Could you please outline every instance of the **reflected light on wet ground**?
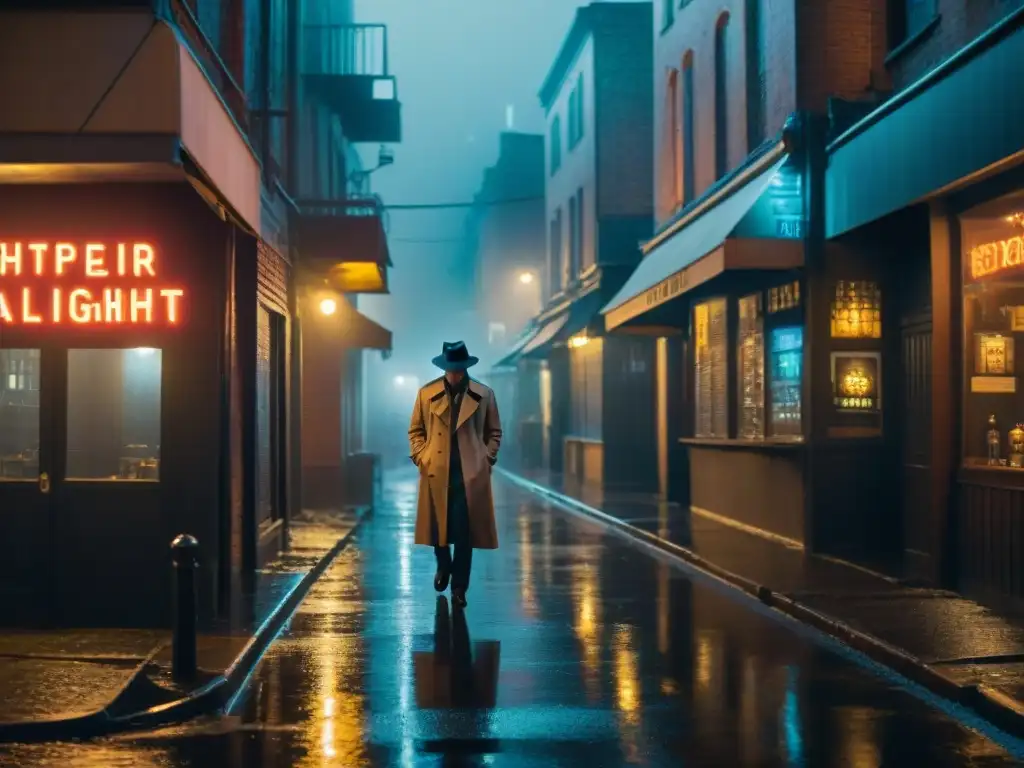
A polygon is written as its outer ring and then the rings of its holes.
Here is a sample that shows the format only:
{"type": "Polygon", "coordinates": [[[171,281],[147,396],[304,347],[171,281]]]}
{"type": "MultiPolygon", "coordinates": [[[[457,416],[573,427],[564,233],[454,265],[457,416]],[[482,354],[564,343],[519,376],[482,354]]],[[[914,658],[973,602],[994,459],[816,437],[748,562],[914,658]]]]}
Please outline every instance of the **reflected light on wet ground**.
{"type": "Polygon", "coordinates": [[[430,549],[414,547],[415,485],[407,475],[386,485],[387,499],[316,586],[256,671],[238,712],[155,733],[128,735],[100,743],[0,747],[0,765],[24,768],[247,768],[421,766],[600,767],[605,766],[951,766],[1020,764],[1001,747],[822,646],[746,604],[586,522],[551,509],[512,487],[496,484],[500,550],[476,552],[469,608],[460,613],[435,595],[431,584],[435,565],[430,549]]]}

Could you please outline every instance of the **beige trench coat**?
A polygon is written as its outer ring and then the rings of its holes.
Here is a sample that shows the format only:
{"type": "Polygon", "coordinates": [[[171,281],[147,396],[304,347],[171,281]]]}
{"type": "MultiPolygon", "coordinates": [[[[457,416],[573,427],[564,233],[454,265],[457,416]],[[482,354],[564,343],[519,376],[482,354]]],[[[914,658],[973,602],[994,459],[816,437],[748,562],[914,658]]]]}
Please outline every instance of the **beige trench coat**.
{"type": "MultiPolygon", "coordinates": [[[[447,497],[450,453],[450,439],[449,404],[442,377],[425,384],[418,393],[409,428],[410,457],[420,470],[415,533],[415,544],[444,547],[448,544],[447,525],[447,497]],[[436,519],[437,542],[433,540],[431,520],[436,519]]],[[[478,549],[494,549],[498,547],[491,482],[492,466],[496,462],[502,434],[497,406],[493,390],[471,379],[460,408],[456,433],[458,441],[466,493],[472,546],[478,549]]]]}

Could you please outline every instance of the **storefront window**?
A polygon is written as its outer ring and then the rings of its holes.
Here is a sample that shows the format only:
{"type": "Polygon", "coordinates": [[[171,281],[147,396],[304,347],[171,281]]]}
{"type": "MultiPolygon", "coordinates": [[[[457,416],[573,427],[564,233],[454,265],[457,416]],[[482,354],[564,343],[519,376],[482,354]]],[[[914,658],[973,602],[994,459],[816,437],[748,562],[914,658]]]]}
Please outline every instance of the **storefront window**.
{"type": "Polygon", "coordinates": [[[882,338],[881,303],[881,291],[876,283],[868,281],[842,281],[837,281],[835,294],[831,308],[831,337],[838,338],[877,339],[882,338]]]}
{"type": "Polygon", "coordinates": [[[694,309],[695,363],[696,373],[695,388],[695,437],[728,438],[727,341],[726,299],[722,298],[696,305],[694,309]]]}
{"type": "Polygon", "coordinates": [[[764,414],[764,339],[761,293],[739,299],[738,368],[740,379],[740,385],[738,389],[739,407],[738,436],[742,438],[761,438],[765,435],[764,414]]]}
{"type": "Polygon", "coordinates": [[[72,480],[159,480],[162,354],[160,350],[141,348],[128,350],[69,350],[68,355],[67,390],[67,479],[72,480]]]}
{"type": "Polygon", "coordinates": [[[40,351],[35,349],[27,350],[13,350],[0,350],[0,480],[35,480],[39,474],[39,461],[38,457],[40,432],[39,405],[39,377],[40,351]]]}
{"type": "Polygon", "coordinates": [[[794,437],[802,435],[801,412],[802,362],[803,352],[803,328],[799,326],[786,326],[773,329],[770,336],[770,385],[771,399],[770,432],[771,436],[784,436],[794,437]]]}
{"type": "Polygon", "coordinates": [[[572,436],[596,440],[602,439],[603,355],[603,338],[574,337],[570,345],[570,376],[572,384],[571,395],[570,433],[572,436]]]}
{"type": "MultiPolygon", "coordinates": [[[[1015,341],[1024,335],[1024,215],[1003,203],[994,203],[964,216],[961,223],[964,278],[964,349],[965,377],[964,438],[965,460],[968,465],[998,466],[1019,469],[1024,468],[1024,391],[1019,382],[1019,353],[1015,341]]],[[[1024,208],[1019,200],[1016,207],[1024,208]]]]}

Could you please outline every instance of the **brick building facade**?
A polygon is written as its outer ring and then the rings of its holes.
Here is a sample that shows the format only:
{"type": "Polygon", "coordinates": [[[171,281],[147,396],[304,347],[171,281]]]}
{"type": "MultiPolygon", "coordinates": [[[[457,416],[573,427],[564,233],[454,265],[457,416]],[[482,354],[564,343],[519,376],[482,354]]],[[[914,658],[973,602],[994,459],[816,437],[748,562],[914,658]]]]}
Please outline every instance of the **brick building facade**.
{"type": "Polygon", "coordinates": [[[643,452],[651,446],[650,421],[643,415],[652,398],[653,345],[646,340],[606,338],[599,308],[622,283],[639,258],[637,244],[650,235],[653,218],[652,96],[650,89],[652,4],[602,2],[580,7],[538,94],[548,122],[545,140],[545,199],[547,242],[544,307],[534,319],[532,332],[521,339],[505,359],[519,361],[522,387],[540,389],[538,398],[518,398],[539,405],[539,415],[523,409],[524,419],[538,415],[539,439],[529,442],[541,455],[525,461],[580,480],[645,487],[651,484],[643,452]],[[640,405],[628,418],[621,404],[624,400],[640,405]]]}
{"type": "MultiPolygon", "coordinates": [[[[386,72],[356,72],[330,39],[372,34],[351,24],[351,0],[272,0],[265,2],[8,2],[0,12],[0,99],[0,193],[7,216],[0,230],[0,387],[0,536],[23,543],[0,567],[5,623],[166,624],[170,609],[169,542],[181,532],[200,541],[199,613],[205,623],[246,605],[241,598],[255,571],[288,545],[289,523],[312,498],[303,457],[304,383],[327,372],[307,393],[323,393],[311,446],[325,446],[336,470],[348,440],[359,383],[341,369],[354,350],[390,344],[390,334],[359,314],[345,295],[386,289],[387,258],[378,200],[352,205],[346,183],[352,141],[397,141],[398,99],[373,99],[350,85],[389,77],[386,72]],[[19,251],[41,239],[53,240],[68,269],[21,271],[19,251]],[[154,319],[147,292],[168,291],[180,301],[176,312],[154,319]],[[45,322],[24,299],[46,295],[45,322]],[[123,261],[129,251],[148,255],[130,274],[123,261]],[[325,338],[319,332],[343,316],[346,324],[325,338]],[[5,297],[16,293],[23,301],[13,314],[5,297]],[[107,253],[108,267],[96,268],[97,253],[107,253]]],[[[326,482],[325,506],[345,504],[342,474],[335,470],[326,482]]]]}

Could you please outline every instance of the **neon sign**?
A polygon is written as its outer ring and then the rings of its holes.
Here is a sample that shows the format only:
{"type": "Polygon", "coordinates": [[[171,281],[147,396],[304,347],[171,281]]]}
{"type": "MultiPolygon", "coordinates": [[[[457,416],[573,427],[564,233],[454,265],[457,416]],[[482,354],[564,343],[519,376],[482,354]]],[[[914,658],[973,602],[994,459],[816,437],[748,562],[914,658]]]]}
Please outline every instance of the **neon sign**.
{"type": "Polygon", "coordinates": [[[972,248],[969,254],[970,264],[970,271],[972,279],[977,279],[1024,265],[1024,237],[1016,236],[1008,239],[988,243],[972,248]]]}
{"type": "Polygon", "coordinates": [[[19,325],[115,325],[160,324],[177,325],[182,319],[184,289],[159,284],[156,267],[158,257],[153,246],[143,242],[89,243],[0,241],[0,324],[19,325]]]}

